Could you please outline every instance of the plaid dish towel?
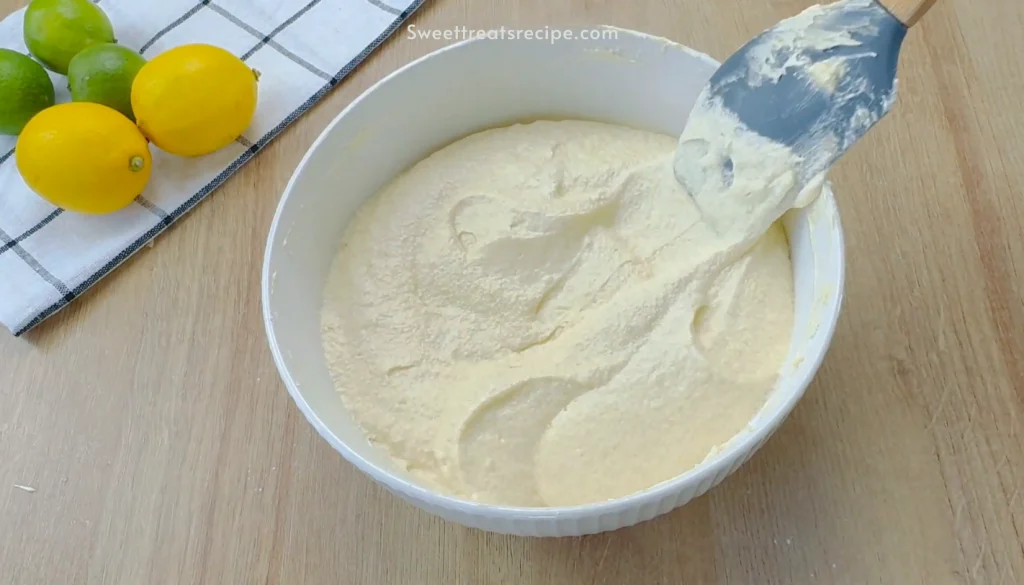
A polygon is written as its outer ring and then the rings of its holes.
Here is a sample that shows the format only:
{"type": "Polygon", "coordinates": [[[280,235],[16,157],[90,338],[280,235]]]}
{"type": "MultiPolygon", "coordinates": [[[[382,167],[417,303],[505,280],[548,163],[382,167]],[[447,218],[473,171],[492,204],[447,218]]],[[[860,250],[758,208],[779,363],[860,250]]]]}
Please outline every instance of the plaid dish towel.
{"type": "MultiPolygon", "coordinates": [[[[57,209],[32,193],[17,172],[13,151],[16,139],[0,135],[0,322],[19,336],[66,306],[201,201],[328,92],[395,31],[423,0],[98,0],[114,25],[118,42],[150,58],[179,45],[202,42],[228,49],[261,73],[259,103],[254,122],[241,139],[218,152],[199,159],[177,158],[152,146],[154,171],[146,191],[127,209],[105,216],[85,216],[57,209]]],[[[0,21],[0,46],[28,54],[22,40],[23,9],[0,21]]],[[[52,74],[59,102],[69,101],[66,78],[52,74]]]]}

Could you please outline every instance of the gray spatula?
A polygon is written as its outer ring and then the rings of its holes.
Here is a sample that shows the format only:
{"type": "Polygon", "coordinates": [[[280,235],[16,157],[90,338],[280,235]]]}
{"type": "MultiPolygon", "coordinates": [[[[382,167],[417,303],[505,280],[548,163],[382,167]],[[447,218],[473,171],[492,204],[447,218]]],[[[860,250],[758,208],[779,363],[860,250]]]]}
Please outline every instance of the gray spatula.
{"type": "MultiPolygon", "coordinates": [[[[753,39],[722,64],[704,89],[689,119],[718,104],[736,115],[751,131],[789,148],[802,160],[797,169],[798,187],[806,184],[830,166],[888,112],[895,99],[897,63],[901,46],[907,32],[934,4],[936,0],[840,0],[787,19],[753,39]]],[[[707,145],[680,143],[675,166],[677,179],[696,197],[704,185],[720,184],[693,173],[708,173],[686,163],[706,151],[707,145]]],[[[732,160],[722,160],[720,171],[727,185],[734,170],[732,160]]]]}

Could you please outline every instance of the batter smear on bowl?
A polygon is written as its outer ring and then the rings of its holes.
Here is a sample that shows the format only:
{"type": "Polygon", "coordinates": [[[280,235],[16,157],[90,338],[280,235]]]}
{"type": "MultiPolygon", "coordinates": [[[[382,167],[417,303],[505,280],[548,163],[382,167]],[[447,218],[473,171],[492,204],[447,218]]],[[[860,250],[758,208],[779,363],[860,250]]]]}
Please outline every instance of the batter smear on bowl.
{"type": "MultiPolygon", "coordinates": [[[[347,229],[326,285],[322,321],[323,343],[332,377],[347,408],[372,441],[423,484],[447,494],[489,503],[522,506],[566,506],[598,502],[638,492],[691,469],[740,432],[764,405],[789,349],[794,313],[793,276],[785,234],[771,213],[708,222],[672,173],[677,138],[612,125],[580,121],[542,121],[480,132],[449,145],[402,174],[361,208],[347,229]]],[[[793,195],[784,189],[772,203],[792,207],[793,195]]],[[[762,191],[779,184],[768,177],[762,191]]]]}

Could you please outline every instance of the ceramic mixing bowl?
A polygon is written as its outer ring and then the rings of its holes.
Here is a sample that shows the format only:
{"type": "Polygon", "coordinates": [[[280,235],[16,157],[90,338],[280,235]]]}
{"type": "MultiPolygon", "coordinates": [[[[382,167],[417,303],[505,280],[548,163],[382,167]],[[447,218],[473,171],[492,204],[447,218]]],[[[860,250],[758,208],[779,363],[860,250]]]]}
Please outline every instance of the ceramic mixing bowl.
{"type": "Polygon", "coordinates": [[[789,213],[784,220],[791,246],[796,294],[796,316],[790,352],[770,399],[745,430],[697,467],[641,492],[611,501],[567,508],[522,508],[477,503],[433,492],[393,465],[387,455],[370,444],[345,408],[331,380],[321,343],[320,316],[325,278],[346,224],[360,205],[402,171],[447,144],[476,131],[533,119],[585,119],[613,123],[675,136],[681,132],[694,100],[718,64],[709,57],[665,40],[635,32],[608,28],[599,40],[470,40],[444,48],[405,66],[376,84],[350,105],[327,127],[299,164],[280,202],[267,242],[262,288],[264,316],[270,347],[287,390],[315,430],[349,462],[394,493],[422,509],[459,524],[502,533],[539,536],[583,535],[628,526],[663,514],[706,492],[743,464],[770,438],[804,393],[826,353],[840,309],[844,275],[844,242],[835,202],[829,189],[809,208],[789,213]]]}

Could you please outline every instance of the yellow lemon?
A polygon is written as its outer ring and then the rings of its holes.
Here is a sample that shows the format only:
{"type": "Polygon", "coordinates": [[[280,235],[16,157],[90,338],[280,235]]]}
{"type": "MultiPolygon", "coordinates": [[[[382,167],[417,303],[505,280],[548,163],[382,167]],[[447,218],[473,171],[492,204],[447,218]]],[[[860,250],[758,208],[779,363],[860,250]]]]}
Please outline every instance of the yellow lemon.
{"type": "Polygon", "coordinates": [[[152,59],[139,72],[132,85],[131,102],[140,130],[158,147],[173,154],[190,157],[200,156],[214,152],[236,140],[251,123],[256,109],[258,93],[258,74],[239,59],[224,49],[204,44],[193,44],[172,49],[152,59]]]}
{"type": "Polygon", "coordinates": [[[106,106],[92,103],[65,103],[44,110],[30,120],[19,137],[15,154],[17,166],[27,185],[42,197],[57,206],[70,211],[91,214],[109,213],[124,208],[143,191],[150,177],[152,162],[148,143],[137,127],[124,115],[106,106]]]}

